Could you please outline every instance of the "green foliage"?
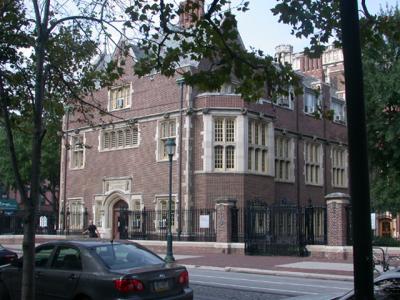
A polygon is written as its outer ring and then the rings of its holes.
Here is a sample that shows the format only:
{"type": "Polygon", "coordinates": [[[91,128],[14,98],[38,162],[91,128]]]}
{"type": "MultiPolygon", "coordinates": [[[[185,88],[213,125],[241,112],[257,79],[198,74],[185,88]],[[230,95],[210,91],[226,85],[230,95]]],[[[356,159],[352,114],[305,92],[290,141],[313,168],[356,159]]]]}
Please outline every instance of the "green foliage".
{"type": "MultiPolygon", "coordinates": [[[[137,75],[143,76],[153,71],[157,71],[166,76],[172,76],[180,72],[187,85],[195,85],[200,91],[210,91],[217,90],[225,83],[235,82],[236,93],[241,94],[244,99],[250,101],[255,101],[266,95],[266,86],[271,97],[275,98],[285,92],[288,85],[296,87],[298,93],[301,93],[299,78],[288,65],[283,65],[275,61],[272,57],[255,50],[249,51],[245,49],[239,36],[236,18],[234,14],[224,6],[228,1],[213,1],[208,10],[203,17],[198,18],[192,11],[199,7],[199,1],[194,1],[185,6],[180,6],[177,10],[172,3],[165,4],[162,0],[159,5],[146,5],[146,1],[136,0],[134,5],[126,10],[131,19],[126,25],[131,27],[144,13],[148,16],[159,15],[161,23],[155,26],[147,16],[139,28],[145,38],[138,42],[139,48],[143,50],[145,55],[135,64],[134,70],[137,75]],[[189,13],[192,19],[193,26],[186,28],[178,27],[173,23],[183,11],[189,13]],[[188,69],[181,69],[188,61],[199,64],[199,68],[195,71],[188,69]]],[[[236,7],[236,11],[243,12],[248,10],[248,1],[240,4],[236,7]]]]}
{"type": "Polygon", "coordinates": [[[306,48],[305,52],[311,56],[319,56],[325,48],[326,44],[328,44],[331,38],[335,38],[335,44],[340,45],[340,13],[339,8],[340,0],[334,0],[325,1],[315,0],[302,1],[284,0],[278,0],[279,3],[272,9],[273,15],[279,15],[279,22],[291,25],[292,27],[292,34],[298,38],[309,38],[310,42],[310,48],[306,48]]]}
{"type": "Polygon", "coordinates": [[[391,237],[384,237],[374,236],[372,242],[373,246],[394,247],[400,247],[400,241],[395,239],[391,237]]]}
{"type": "Polygon", "coordinates": [[[400,11],[396,8],[383,11],[376,17],[377,25],[370,28],[368,32],[364,31],[368,37],[365,41],[363,49],[364,84],[366,102],[366,109],[369,155],[372,169],[371,184],[371,191],[374,209],[380,211],[388,210],[393,212],[400,211],[400,149],[399,144],[400,136],[400,33],[394,28],[400,28],[400,11]]]}

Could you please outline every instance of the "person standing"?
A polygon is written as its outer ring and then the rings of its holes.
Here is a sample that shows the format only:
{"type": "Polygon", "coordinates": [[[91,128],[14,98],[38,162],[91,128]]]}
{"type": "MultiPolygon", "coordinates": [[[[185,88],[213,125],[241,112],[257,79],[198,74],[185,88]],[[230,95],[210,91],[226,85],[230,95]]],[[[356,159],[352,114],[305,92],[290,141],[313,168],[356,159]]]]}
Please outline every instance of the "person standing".
{"type": "Polygon", "coordinates": [[[94,225],[92,220],[89,220],[89,224],[88,228],[84,231],[83,231],[82,235],[83,234],[89,233],[89,237],[92,238],[96,238],[100,237],[100,235],[97,229],[96,225],[94,225]]]}

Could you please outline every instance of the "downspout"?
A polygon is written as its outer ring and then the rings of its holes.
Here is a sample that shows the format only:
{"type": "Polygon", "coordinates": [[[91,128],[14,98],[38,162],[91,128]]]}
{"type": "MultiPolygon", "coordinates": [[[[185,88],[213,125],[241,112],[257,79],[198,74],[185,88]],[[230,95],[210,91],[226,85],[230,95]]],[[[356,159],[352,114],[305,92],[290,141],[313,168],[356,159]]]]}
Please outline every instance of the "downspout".
{"type": "Polygon", "coordinates": [[[66,105],[65,109],[66,115],[66,121],[64,133],[64,162],[63,189],[63,229],[64,233],[65,233],[67,221],[67,215],[66,204],[67,200],[66,197],[67,191],[66,193],[67,187],[67,177],[68,157],[68,139],[69,121],[70,107],[66,105]]]}
{"type": "MultiPolygon", "coordinates": [[[[328,142],[326,136],[326,129],[327,125],[326,123],[326,119],[324,115],[322,115],[323,125],[323,138],[324,142],[323,144],[323,148],[324,154],[323,152],[324,158],[324,176],[323,180],[324,192],[324,196],[328,195],[327,194],[327,184],[328,186],[327,177],[328,179],[327,174],[328,170],[327,169],[327,148],[328,142]]],[[[321,89],[323,93],[322,94],[322,106],[324,109],[325,110],[327,108],[325,104],[326,104],[326,100],[324,96],[324,91],[321,89]]]]}
{"type": "MultiPolygon", "coordinates": [[[[300,185],[300,148],[299,150],[300,144],[300,138],[301,138],[299,130],[299,116],[300,108],[299,99],[297,99],[296,104],[296,180],[295,178],[296,183],[297,205],[297,235],[299,246],[299,255],[305,255],[305,253],[303,253],[303,243],[305,248],[305,241],[302,241],[301,228],[301,218],[302,214],[300,206],[300,198],[301,194],[300,185]]],[[[304,101],[304,93],[303,95],[303,103],[304,101]]]]}
{"type": "Polygon", "coordinates": [[[180,108],[179,119],[180,117],[179,126],[179,143],[178,150],[179,154],[178,169],[178,197],[179,201],[178,212],[178,239],[179,241],[181,237],[182,227],[182,154],[183,156],[182,149],[182,143],[183,139],[182,135],[183,131],[183,96],[184,82],[183,78],[177,79],[177,83],[180,87],[180,108]]]}

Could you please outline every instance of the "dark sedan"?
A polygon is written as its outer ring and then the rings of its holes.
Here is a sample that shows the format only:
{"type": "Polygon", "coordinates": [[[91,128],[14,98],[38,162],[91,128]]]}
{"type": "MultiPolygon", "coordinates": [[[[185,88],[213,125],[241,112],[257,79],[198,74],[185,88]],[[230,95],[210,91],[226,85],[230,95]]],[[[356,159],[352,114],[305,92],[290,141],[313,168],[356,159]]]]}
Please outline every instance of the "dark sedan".
{"type": "MultiPolygon", "coordinates": [[[[37,247],[35,256],[36,298],[41,300],[52,299],[94,300],[103,299],[130,299],[193,299],[193,292],[189,287],[189,276],[185,267],[174,264],[166,264],[162,258],[138,244],[132,243],[105,241],[86,241],[64,241],[46,243],[37,247]]],[[[0,300],[20,299],[21,275],[22,260],[20,259],[7,266],[0,268],[0,300]]]]}
{"type": "Polygon", "coordinates": [[[3,265],[8,264],[12,261],[18,258],[18,257],[16,253],[12,251],[7,249],[1,245],[0,246],[0,266],[3,265]]]}

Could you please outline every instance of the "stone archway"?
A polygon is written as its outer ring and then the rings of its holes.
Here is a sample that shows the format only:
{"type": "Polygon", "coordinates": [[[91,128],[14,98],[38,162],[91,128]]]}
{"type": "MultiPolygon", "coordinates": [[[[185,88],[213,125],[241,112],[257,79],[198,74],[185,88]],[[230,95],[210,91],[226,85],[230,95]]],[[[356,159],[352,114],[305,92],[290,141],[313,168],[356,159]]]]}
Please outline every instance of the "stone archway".
{"type": "Polygon", "coordinates": [[[113,239],[125,239],[127,238],[128,228],[128,214],[123,212],[128,210],[128,203],[121,199],[120,199],[113,205],[112,224],[112,235],[113,239]]]}
{"type": "Polygon", "coordinates": [[[118,191],[115,191],[110,194],[103,200],[101,205],[101,209],[103,213],[103,237],[113,239],[120,238],[119,234],[116,234],[114,229],[118,226],[118,215],[114,215],[114,208],[117,208],[116,210],[120,210],[118,208],[121,207],[124,209],[131,209],[130,206],[129,200],[124,197],[124,194],[118,191]],[[116,220],[114,223],[114,218],[116,220]]]}

